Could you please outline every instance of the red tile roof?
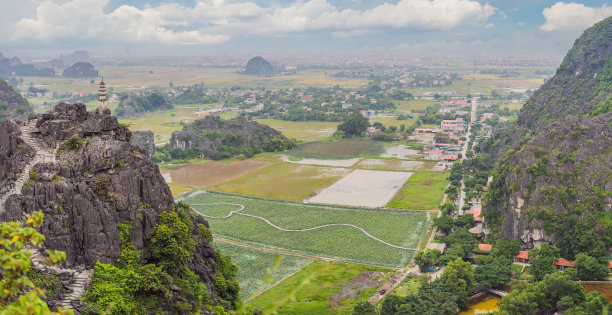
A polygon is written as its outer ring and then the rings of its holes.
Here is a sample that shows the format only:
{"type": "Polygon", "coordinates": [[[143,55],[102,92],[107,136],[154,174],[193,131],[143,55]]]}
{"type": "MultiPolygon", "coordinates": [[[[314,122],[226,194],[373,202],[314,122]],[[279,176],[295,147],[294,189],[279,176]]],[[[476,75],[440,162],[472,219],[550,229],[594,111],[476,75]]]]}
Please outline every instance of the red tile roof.
{"type": "Polygon", "coordinates": [[[440,160],[456,160],[458,159],[458,155],[441,155],[440,158],[440,160]]]}
{"type": "Polygon", "coordinates": [[[521,251],[514,257],[517,258],[527,259],[529,258],[528,256],[528,252],[526,251],[521,251]]]}
{"type": "Polygon", "coordinates": [[[554,262],[553,261],[553,265],[559,266],[570,267],[574,267],[574,261],[569,261],[565,259],[561,258],[557,258],[559,259],[554,262]]]}
{"type": "Polygon", "coordinates": [[[478,249],[482,251],[491,251],[492,249],[492,245],[490,244],[478,244],[478,249]]]}
{"type": "Polygon", "coordinates": [[[463,213],[470,214],[471,214],[474,216],[474,220],[477,222],[482,222],[483,220],[481,216],[482,207],[480,206],[473,209],[467,210],[463,213]]]}

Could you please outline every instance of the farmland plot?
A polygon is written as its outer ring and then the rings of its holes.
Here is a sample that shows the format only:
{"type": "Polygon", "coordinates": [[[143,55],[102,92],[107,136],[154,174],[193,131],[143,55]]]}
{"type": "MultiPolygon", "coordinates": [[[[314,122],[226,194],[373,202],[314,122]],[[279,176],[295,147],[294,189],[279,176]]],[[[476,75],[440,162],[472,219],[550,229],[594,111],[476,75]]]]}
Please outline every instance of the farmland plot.
{"type": "Polygon", "coordinates": [[[379,266],[402,267],[408,263],[413,253],[411,249],[416,247],[426,225],[427,216],[424,211],[410,211],[349,208],[302,204],[206,192],[197,194],[191,194],[182,200],[188,203],[198,212],[206,217],[215,236],[262,247],[277,249],[289,252],[334,259],[340,261],[379,266]],[[301,230],[310,229],[306,231],[284,231],[280,229],[301,230]]]}
{"type": "Polygon", "coordinates": [[[377,207],[384,207],[387,202],[395,195],[397,191],[412,174],[408,172],[395,172],[364,170],[356,170],[351,173],[310,199],[310,202],[328,204],[336,204],[354,206],[377,207]]]}

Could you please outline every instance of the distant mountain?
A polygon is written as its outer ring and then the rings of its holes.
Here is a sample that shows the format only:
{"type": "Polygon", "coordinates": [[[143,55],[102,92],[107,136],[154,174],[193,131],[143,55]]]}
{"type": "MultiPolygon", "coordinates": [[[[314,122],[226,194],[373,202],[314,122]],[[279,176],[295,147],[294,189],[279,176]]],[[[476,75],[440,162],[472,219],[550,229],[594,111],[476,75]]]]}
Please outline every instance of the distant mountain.
{"type": "Polygon", "coordinates": [[[248,61],[245,69],[244,74],[262,76],[269,75],[273,73],[273,66],[266,60],[259,56],[257,56],[252,58],[248,61]]]}
{"type": "Polygon", "coordinates": [[[32,110],[26,99],[24,98],[18,93],[4,80],[0,79],[0,123],[9,118],[24,120],[32,113],[32,110]]]}
{"type": "Polygon", "coordinates": [[[61,54],[58,59],[65,64],[73,64],[79,62],[90,62],[91,58],[88,52],[84,50],[77,50],[70,54],[66,55],[61,54]]]}
{"type": "Polygon", "coordinates": [[[19,57],[14,57],[10,58],[6,57],[0,53],[0,77],[7,79],[11,77],[18,76],[32,76],[51,77],[55,74],[53,70],[46,67],[42,68],[38,68],[31,64],[23,64],[19,57]]]}
{"type": "Polygon", "coordinates": [[[79,78],[89,78],[98,77],[99,75],[98,71],[94,69],[93,65],[87,62],[78,62],[64,70],[63,75],[64,77],[79,78]]]}
{"type": "Polygon", "coordinates": [[[140,114],[157,110],[170,109],[174,107],[165,96],[155,92],[148,95],[141,95],[131,94],[127,95],[123,94],[120,98],[120,102],[115,112],[118,117],[132,117],[137,116],[140,114]]]}
{"type": "Polygon", "coordinates": [[[498,160],[497,170],[484,201],[484,217],[493,234],[520,239],[523,247],[528,248],[548,242],[557,244],[565,258],[573,258],[575,254],[585,252],[592,256],[606,256],[612,247],[612,112],[612,16],[588,29],[577,39],[554,76],[532,95],[520,112],[517,122],[495,134],[480,150],[492,153],[498,160]]]}

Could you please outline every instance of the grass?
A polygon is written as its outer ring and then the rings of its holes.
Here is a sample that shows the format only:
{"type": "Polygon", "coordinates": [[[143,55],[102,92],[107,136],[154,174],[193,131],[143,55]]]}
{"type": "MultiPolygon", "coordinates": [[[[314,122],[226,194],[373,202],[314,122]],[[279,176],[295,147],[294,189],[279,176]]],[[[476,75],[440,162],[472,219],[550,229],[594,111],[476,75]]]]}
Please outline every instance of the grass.
{"type": "Polygon", "coordinates": [[[281,255],[236,245],[215,241],[214,245],[218,248],[225,254],[231,256],[233,262],[238,268],[238,279],[241,289],[240,296],[244,301],[262,292],[283,279],[297,272],[312,261],[304,258],[288,255],[281,255]]]}
{"type": "Polygon", "coordinates": [[[374,141],[366,140],[352,140],[326,141],[312,142],[299,145],[295,150],[287,152],[288,155],[303,158],[328,159],[348,159],[353,158],[361,154],[376,143],[374,141]]]}
{"type": "Polygon", "coordinates": [[[334,168],[320,167],[301,165],[290,163],[274,163],[251,172],[214,186],[210,189],[231,193],[298,201],[300,202],[313,196],[343,177],[349,170],[334,168]]]}
{"type": "Polygon", "coordinates": [[[396,195],[387,205],[387,207],[405,209],[437,209],[444,196],[444,191],[447,185],[448,172],[415,172],[406,182],[396,195]]]}
{"type": "Polygon", "coordinates": [[[382,124],[386,127],[395,126],[399,129],[402,124],[404,124],[407,128],[415,124],[417,118],[413,119],[399,120],[398,121],[396,117],[377,117],[375,118],[370,118],[370,123],[378,122],[382,124]]]}
{"type": "Polygon", "coordinates": [[[314,141],[324,139],[330,137],[335,131],[339,122],[326,122],[312,121],[298,122],[270,119],[258,119],[257,122],[269,126],[282,132],[287,137],[296,139],[302,141],[314,141]]]}
{"type": "Polygon", "coordinates": [[[170,183],[168,183],[168,185],[170,189],[173,196],[177,196],[186,192],[188,192],[194,189],[193,187],[182,185],[170,183]]]}
{"type": "Polygon", "coordinates": [[[398,296],[403,297],[416,293],[417,293],[419,287],[421,286],[421,282],[418,277],[413,276],[409,275],[402,282],[402,283],[397,286],[391,293],[398,296]]]}
{"type": "Polygon", "coordinates": [[[257,297],[247,302],[247,305],[266,314],[351,314],[356,303],[367,301],[378,290],[378,286],[391,275],[386,269],[318,261],[314,261],[296,274],[257,297]]]}
{"type": "Polygon", "coordinates": [[[428,107],[436,104],[439,101],[435,100],[417,99],[418,100],[400,101],[396,101],[396,112],[404,114],[413,112],[415,110],[421,111],[426,109],[428,107]]]}
{"type": "MultiPolygon", "coordinates": [[[[303,204],[211,193],[204,193],[186,197],[184,201],[192,205],[195,210],[203,214],[215,217],[222,217],[239,208],[236,204],[245,205],[242,213],[260,216],[267,219],[275,225],[288,229],[302,229],[315,227],[327,224],[351,224],[362,227],[372,235],[394,245],[412,248],[416,246],[426,224],[427,217],[425,211],[405,211],[349,208],[303,204]]],[[[215,236],[221,237],[257,246],[276,249],[301,254],[335,259],[339,261],[378,266],[403,267],[409,262],[414,252],[390,247],[368,237],[359,230],[345,226],[332,226],[310,231],[298,232],[289,232],[277,230],[260,219],[238,215],[234,215],[226,219],[207,218],[215,236]]]]}

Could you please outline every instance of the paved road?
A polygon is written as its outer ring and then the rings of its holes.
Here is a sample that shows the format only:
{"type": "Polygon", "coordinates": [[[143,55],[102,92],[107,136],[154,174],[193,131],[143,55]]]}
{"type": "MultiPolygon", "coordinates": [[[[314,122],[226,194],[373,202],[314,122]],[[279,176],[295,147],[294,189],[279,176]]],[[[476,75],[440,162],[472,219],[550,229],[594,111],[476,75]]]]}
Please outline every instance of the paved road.
{"type": "MultiPolygon", "coordinates": [[[[471,133],[471,126],[475,123],[477,119],[477,115],[478,99],[476,98],[472,98],[472,106],[470,122],[468,125],[468,129],[465,136],[467,140],[464,144],[461,151],[462,155],[461,161],[464,161],[466,159],[467,147],[471,133]]],[[[466,197],[464,180],[462,178],[461,185],[459,194],[458,213],[459,215],[463,215],[463,211],[462,208],[465,203],[465,197],[466,197]]]]}

